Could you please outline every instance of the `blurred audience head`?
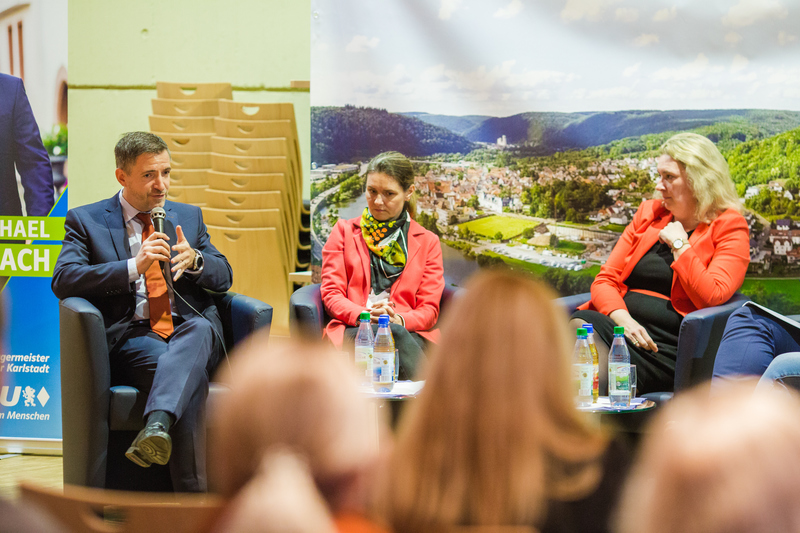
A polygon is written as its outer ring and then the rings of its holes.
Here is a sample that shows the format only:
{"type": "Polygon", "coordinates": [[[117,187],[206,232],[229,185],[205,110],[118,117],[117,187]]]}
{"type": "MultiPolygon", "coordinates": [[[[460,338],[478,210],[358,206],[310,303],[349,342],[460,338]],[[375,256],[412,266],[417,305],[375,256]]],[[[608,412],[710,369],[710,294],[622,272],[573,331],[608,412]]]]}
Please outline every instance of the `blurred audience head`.
{"type": "Polygon", "coordinates": [[[232,357],[232,367],[220,378],[232,388],[212,413],[210,454],[211,482],[222,495],[233,496],[257,473],[265,455],[276,448],[289,450],[305,460],[317,486],[334,512],[344,508],[357,507],[367,473],[377,459],[376,429],[368,423],[369,411],[365,402],[359,395],[352,365],[340,354],[322,345],[290,343],[267,350],[265,337],[257,337],[232,357]]]}
{"type": "Polygon", "coordinates": [[[277,449],[266,453],[252,478],[236,496],[213,531],[223,533],[336,533],[336,527],[330,515],[326,504],[316,487],[313,478],[306,462],[295,454],[284,450],[277,449]]]}
{"type": "Polygon", "coordinates": [[[673,136],[661,146],[661,153],[669,156],[681,165],[686,173],[686,178],[697,202],[696,218],[701,221],[712,221],[719,213],[727,209],[741,210],[741,206],[735,186],[731,178],[728,164],[714,143],[704,136],[693,133],[685,132],[673,136]]]}
{"type": "Polygon", "coordinates": [[[677,397],[658,414],[651,432],[647,434],[640,456],[625,487],[618,517],[618,532],[623,533],[764,533],[783,531],[800,531],[800,406],[800,395],[784,390],[769,390],[752,394],[756,383],[732,383],[709,398],[708,388],[703,387],[677,397]]]}
{"type": "Polygon", "coordinates": [[[401,423],[381,506],[395,532],[456,525],[536,524],[543,516],[547,499],[570,499],[579,497],[596,487],[601,472],[597,460],[606,447],[606,439],[589,428],[574,406],[571,383],[571,349],[565,312],[552,302],[556,294],[540,282],[503,270],[479,272],[453,301],[443,322],[441,341],[432,353],[423,391],[401,423]]]}

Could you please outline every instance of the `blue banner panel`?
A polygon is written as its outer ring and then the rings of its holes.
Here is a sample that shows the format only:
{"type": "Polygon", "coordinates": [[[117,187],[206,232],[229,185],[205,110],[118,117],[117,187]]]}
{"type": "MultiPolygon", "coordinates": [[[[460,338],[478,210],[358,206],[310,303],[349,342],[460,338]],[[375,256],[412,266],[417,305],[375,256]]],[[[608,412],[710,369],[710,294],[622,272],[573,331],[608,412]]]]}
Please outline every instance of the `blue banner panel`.
{"type": "MultiPolygon", "coordinates": [[[[50,289],[51,277],[31,277],[20,272],[18,277],[12,274],[2,293],[7,313],[6,341],[0,352],[0,370],[2,374],[2,386],[0,390],[0,439],[61,439],[61,400],[59,322],[58,300],[50,289]]],[[[67,209],[67,193],[65,190],[49,217],[65,217],[67,209]]],[[[60,241],[48,241],[34,240],[32,245],[61,245],[60,241]]]]}

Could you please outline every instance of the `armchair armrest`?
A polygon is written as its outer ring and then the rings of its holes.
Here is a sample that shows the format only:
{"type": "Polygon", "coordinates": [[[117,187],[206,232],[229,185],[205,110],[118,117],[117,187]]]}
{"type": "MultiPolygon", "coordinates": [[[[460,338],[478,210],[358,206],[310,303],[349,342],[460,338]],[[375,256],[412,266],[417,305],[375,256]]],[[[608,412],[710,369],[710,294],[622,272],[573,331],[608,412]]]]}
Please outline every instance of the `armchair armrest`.
{"type": "Polygon", "coordinates": [[[230,350],[236,344],[255,331],[265,328],[268,334],[273,314],[272,306],[248,296],[231,292],[224,293],[212,293],[216,305],[219,312],[223,327],[226,349],[230,350]]]}
{"type": "Polygon", "coordinates": [[[106,470],[106,454],[108,443],[110,368],[104,321],[99,310],[83,298],[72,297],[60,301],[59,317],[61,340],[61,366],[64,478],[67,483],[99,487],[105,486],[106,470]]]}
{"type": "Polygon", "coordinates": [[[577,309],[581,305],[587,302],[591,299],[591,293],[583,293],[559,298],[555,300],[556,303],[564,308],[568,316],[571,316],[577,309]]]}
{"type": "Polygon", "coordinates": [[[322,301],[320,289],[320,284],[310,284],[300,288],[291,295],[290,302],[290,333],[292,337],[303,337],[314,340],[322,339],[324,323],[326,315],[322,301]]]}
{"type": "Polygon", "coordinates": [[[729,315],[750,299],[737,292],[729,301],[721,305],[698,310],[686,315],[682,321],[679,334],[675,374],[674,389],[677,392],[712,377],[714,361],[729,315]]]}

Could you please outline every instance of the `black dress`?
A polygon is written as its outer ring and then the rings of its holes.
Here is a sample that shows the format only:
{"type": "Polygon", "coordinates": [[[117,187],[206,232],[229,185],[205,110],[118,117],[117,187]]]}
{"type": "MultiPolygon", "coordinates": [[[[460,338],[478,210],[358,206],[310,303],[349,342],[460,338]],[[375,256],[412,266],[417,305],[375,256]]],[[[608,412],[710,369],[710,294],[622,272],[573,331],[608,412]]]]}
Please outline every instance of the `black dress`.
{"type": "MultiPolygon", "coordinates": [[[[671,267],[674,259],[670,246],[659,241],[638,262],[625,282],[629,290],[623,298],[630,314],[639,324],[643,326],[658,347],[658,352],[654,352],[635,346],[628,340],[627,344],[631,357],[631,364],[637,365],[637,394],[673,390],[678,338],[682,315],[675,310],[669,300],[674,273],[671,267]],[[635,288],[664,295],[666,299],[635,292],[635,288]]],[[[572,318],[578,318],[593,324],[595,335],[610,347],[612,345],[615,322],[607,316],[596,311],[582,310],[574,313],[572,318]]]]}

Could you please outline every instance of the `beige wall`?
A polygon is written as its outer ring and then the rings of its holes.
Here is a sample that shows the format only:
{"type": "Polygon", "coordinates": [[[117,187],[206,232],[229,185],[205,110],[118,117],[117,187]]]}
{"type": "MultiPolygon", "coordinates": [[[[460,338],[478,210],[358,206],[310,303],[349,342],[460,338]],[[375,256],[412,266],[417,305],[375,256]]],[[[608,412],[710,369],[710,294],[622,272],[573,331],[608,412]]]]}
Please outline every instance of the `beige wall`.
{"type": "Polygon", "coordinates": [[[309,196],[308,171],[310,152],[310,104],[308,91],[289,91],[291,80],[310,80],[309,0],[154,0],[69,0],[69,124],[70,128],[69,205],[73,207],[109,197],[118,189],[114,176],[113,148],[121,133],[134,130],[147,130],[156,81],[193,82],[230,82],[234,87],[234,100],[260,103],[292,102],[295,106],[304,170],[304,198],[309,196]]]}

